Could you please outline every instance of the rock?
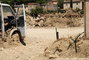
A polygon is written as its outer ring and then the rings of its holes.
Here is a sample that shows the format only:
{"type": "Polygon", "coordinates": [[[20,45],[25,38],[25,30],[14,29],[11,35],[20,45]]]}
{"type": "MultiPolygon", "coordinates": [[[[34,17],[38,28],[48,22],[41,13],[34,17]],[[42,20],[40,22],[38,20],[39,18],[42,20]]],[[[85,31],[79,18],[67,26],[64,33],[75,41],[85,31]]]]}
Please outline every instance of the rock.
{"type": "Polygon", "coordinates": [[[39,23],[39,26],[42,27],[44,22],[42,19],[39,23]]]}
{"type": "Polygon", "coordinates": [[[2,47],[1,46],[0,51],[3,51],[5,49],[2,47]]]}
{"type": "Polygon", "coordinates": [[[39,25],[38,24],[34,24],[33,27],[38,27],[39,25]]]}

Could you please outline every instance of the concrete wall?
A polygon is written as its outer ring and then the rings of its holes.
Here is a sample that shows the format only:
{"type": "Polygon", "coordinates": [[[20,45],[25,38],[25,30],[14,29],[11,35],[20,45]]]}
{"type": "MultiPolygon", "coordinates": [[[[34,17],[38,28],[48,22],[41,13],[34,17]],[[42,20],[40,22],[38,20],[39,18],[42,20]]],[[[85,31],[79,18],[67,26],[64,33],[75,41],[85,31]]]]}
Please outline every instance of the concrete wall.
{"type": "Polygon", "coordinates": [[[82,9],[82,2],[76,2],[78,3],[73,3],[73,9],[76,9],[78,7],[80,9],[82,9]]]}
{"type": "Polygon", "coordinates": [[[49,2],[48,5],[48,10],[57,10],[57,5],[55,4],[52,3],[54,2],[49,2]]]}
{"type": "MultiPolygon", "coordinates": [[[[30,12],[32,10],[30,9],[35,9],[36,7],[40,7],[39,3],[38,5],[25,5],[25,8],[26,12],[30,12]]],[[[16,12],[17,10],[19,5],[16,5],[15,8],[16,12]]]]}
{"type": "Polygon", "coordinates": [[[30,10],[32,9],[36,9],[36,7],[40,7],[39,3],[38,5],[28,5],[28,12],[32,11],[30,10]]]}
{"type": "Polygon", "coordinates": [[[85,10],[84,8],[85,11],[85,15],[84,13],[85,17],[84,15],[85,19],[84,17],[85,21],[84,19],[85,25],[85,37],[88,38],[89,38],[89,0],[86,0],[85,3],[85,8],[84,6],[85,10]]]}
{"type": "Polygon", "coordinates": [[[70,8],[70,3],[64,3],[63,5],[64,9],[66,9],[70,8]]]}

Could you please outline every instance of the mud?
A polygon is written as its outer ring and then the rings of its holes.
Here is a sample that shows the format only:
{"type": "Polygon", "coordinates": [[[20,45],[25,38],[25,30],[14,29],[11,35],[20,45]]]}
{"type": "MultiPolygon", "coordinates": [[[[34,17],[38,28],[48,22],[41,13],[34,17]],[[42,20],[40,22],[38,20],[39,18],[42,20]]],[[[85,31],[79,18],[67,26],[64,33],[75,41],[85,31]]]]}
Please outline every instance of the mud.
{"type": "Polygon", "coordinates": [[[27,26],[30,27],[79,27],[84,25],[84,19],[83,15],[79,14],[81,13],[74,12],[70,10],[69,10],[65,13],[58,13],[52,14],[54,13],[50,14],[46,14],[42,15],[41,13],[40,17],[38,17],[34,19],[32,19],[34,18],[28,15],[27,16],[27,26]]]}
{"type": "Polygon", "coordinates": [[[44,50],[44,54],[46,57],[53,58],[89,58],[89,51],[88,53],[89,49],[89,42],[88,44],[89,40],[88,39],[84,40],[85,39],[78,39],[77,46],[77,54],[75,51],[75,46],[73,41],[69,38],[61,38],[63,39],[58,39],[60,40],[56,41],[44,50]]]}

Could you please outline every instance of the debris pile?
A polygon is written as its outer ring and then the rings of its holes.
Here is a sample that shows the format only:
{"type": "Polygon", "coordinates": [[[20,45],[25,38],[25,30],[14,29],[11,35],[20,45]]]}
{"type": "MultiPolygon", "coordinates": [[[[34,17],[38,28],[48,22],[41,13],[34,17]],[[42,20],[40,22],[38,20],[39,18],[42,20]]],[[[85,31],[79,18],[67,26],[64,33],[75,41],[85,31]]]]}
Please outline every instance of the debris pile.
{"type": "MultiPolygon", "coordinates": [[[[2,39],[2,36],[0,36],[0,48],[8,48],[21,45],[21,43],[19,39],[20,39],[18,34],[16,32],[13,36],[12,34],[12,38],[10,38],[10,34],[9,36],[11,29],[8,29],[5,33],[4,37],[6,38],[2,39]]],[[[2,35],[1,33],[0,31],[0,35],[2,35]]]]}
{"type": "Polygon", "coordinates": [[[72,11],[72,9],[70,9],[66,10],[66,13],[64,15],[64,17],[71,18],[76,18],[84,16],[83,15],[76,11],[72,11]]]}
{"type": "Polygon", "coordinates": [[[27,26],[29,26],[29,25],[33,27],[39,27],[37,26],[42,27],[44,22],[45,22],[45,18],[41,17],[39,18],[33,19],[33,17],[27,16],[27,26]]]}
{"type": "Polygon", "coordinates": [[[79,39],[77,42],[77,53],[75,52],[75,48],[74,44],[72,40],[69,39],[71,38],[63,38],[59,40],[54,42],[53,44],[48,47],[44,50],[44,54],[45,56],[51,58],[49,59],[54,58],[76,58],[74,57],[79,58],[89,58],[89,51],[88,53],[89,49],[89,42],[88,44],[89,40],[79,39]]]}
{"type": "Polygon", "coordinates": [[[70,10],[69,10],[65,13],[57,13],[53,14],[55,13],[49,14],[45,14],[41,16],[43,17],[38,17],[34,19],[32,19],[34,18],[27,15],[27,26],[34,27],[77,27],[83,25],[83,20],[84,22],[83,15],[79,14],[78,12],[74,12],[70,10]]]}

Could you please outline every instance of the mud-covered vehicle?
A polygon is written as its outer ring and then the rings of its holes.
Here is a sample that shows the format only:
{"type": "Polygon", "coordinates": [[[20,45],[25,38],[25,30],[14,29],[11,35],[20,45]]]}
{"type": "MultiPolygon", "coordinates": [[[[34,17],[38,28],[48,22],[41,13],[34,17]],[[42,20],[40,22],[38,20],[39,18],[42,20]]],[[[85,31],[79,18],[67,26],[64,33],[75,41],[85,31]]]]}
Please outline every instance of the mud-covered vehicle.
{"type": "Polygon", "coordinates": [[[18,44],[20,42],[24,45],[26,45],[23,40],[24,40],[24,39],[26,35],[26,22],[25,9],[24,4],[18,6],[16,14],[15,11],[16,10],[12,9],[12,7],[8,4],[6,4],[0,3],[0,41],[9,42],[7,43],[13,44],[11,43],[16,44],[18,44]]]}

